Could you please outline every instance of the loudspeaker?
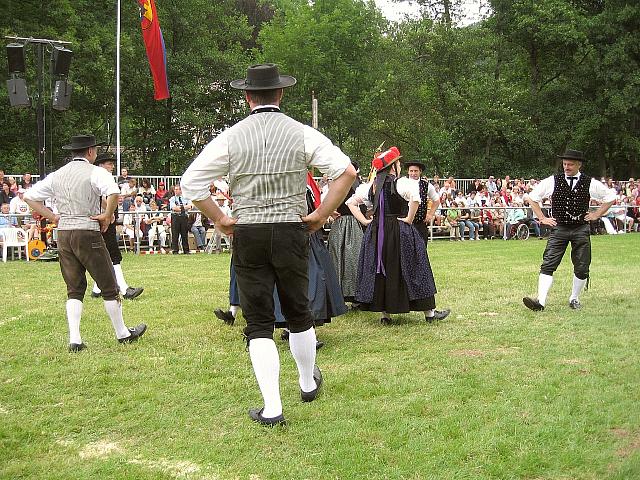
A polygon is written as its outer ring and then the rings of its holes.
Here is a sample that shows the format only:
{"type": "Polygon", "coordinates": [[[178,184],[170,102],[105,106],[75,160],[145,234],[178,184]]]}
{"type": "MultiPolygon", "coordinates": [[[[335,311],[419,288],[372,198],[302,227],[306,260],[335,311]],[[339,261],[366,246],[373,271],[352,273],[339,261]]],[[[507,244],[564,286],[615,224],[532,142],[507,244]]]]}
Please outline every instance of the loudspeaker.
{"type": "Polygon", "coordinates": [[[9,73],[24,73],[25,71],[24,46],[20,44],[16,43],[11,43],[6,46],[7,51],[8,65],[9,73]]]}
{"type": "Polygon", "coordinates": [[[63,111],[68,109],[70,104],[70,98],[73,88],[73,86],[65,80],[58,80],[55,84],[55,88],[53,93],[52,104],[52,108],[59,111],[63,111]]]}
{"type": "Polygon", "coordinates": [[[20,78],[16,78],[7,80],[7,85],[9,96],[10,101],[10,105],[14,107],[30,107],[31,103],[30,99],[27,93],[27,89],[25,80],[20,78]]]}
{"type": "Polygon", "coordinates": [[[65,48],[59,48],[55,47],[53,51],[53,75],[58,75],[67,76],[69,72],[70,65],[73,53],[72,51],[65,48]]]}

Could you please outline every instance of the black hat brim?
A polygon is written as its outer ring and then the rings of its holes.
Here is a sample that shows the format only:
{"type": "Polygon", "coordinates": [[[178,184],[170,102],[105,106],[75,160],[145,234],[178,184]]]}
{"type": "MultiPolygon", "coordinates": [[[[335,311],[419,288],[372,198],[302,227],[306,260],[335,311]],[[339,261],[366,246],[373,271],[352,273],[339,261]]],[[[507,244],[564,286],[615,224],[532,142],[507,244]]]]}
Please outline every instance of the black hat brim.
{"type": "Polygon", "coordinates": [[[558,158],[561,159],[571,160],[583,162],[584,163],[585,162],[585,158],[583,157],[579,157],[567,155],[557,155],[558,158]]]}
{"type": "Polygon", "coordinates": [[[93,143],[93,141],[91,145],[81,146],[71,144],[62,146],[63,151],[64,150],[81,150],[97,146],[102,146],[106,145],[106,142],[97,142],[93,143]]]}
{"type": "Polygon", "coordinates": [[[280,75],[277,83],[269,85],[261,86],[247,84],[245,78],[232,81],[230,84],[231,87],[236,89],[250,91],[270,90],[291,87],[297,83],[297,81],[294,77],[286,75],[280,75]]]}
{"type": "Polygon", "coordinates": [[[415,166],[421,169],[421,171],[424,171],[426,168],[427,167],[423,164],[419,162],[405,162],[403,166],[407,168],[412,167],[410,166],[415,166]]]}

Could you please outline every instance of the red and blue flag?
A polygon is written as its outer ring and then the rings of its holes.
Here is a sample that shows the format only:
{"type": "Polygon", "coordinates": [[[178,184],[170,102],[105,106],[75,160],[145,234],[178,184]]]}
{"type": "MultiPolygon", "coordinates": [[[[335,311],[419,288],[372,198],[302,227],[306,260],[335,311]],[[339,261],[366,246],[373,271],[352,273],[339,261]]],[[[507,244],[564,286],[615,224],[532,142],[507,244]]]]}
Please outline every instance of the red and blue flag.
{"type": "Polygon", "coordinates": [[[154,84],[154,96],[155,100],[162,100],[170,97],[167,77],[165,45],[159,23],[154,0],[138,0],[142,32],[154,84]]]}

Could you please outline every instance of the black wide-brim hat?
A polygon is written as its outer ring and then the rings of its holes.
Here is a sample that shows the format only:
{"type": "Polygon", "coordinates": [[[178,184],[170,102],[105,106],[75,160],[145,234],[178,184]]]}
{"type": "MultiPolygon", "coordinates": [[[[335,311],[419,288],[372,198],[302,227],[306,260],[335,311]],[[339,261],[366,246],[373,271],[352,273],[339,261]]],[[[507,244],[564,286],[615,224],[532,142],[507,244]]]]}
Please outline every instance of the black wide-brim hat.
{"type": "Polygon", "coordinates": [[[71,138],[71,143],[62,147],[62,149],[67,150],[83,150],[87,148],[97,146],[104,145],[104,142],[97,142],[94,135],[76,135],[71,138]]]}
{"type": "Polygon", "coordinates": [[[409,161],[407,162],[403,162],[404,164],[403,166],[407,168],[407,169],[412,166],[416,166],[417,167],[422,171],[423,171],[427,168],[426,167],[423,163],[415,161],[409,161]]]}
{"type": "Polygon", "coordinates": [[[229,85],[233,88],[252,91],[259,90],[268,90],[286,88],[295,85],[297,81],[294,77],[286,75],[280,75],[278,69],[277,65],[269,63],[265,64],[259,64],[248,67],[247,72],[247,78],[232,81],[229,85]]]}
{"type": "Polygon", "coordinates": [[[95,161],[94,160],[94,165],[101,165],[102,163],[111,162],[117,162],[117,158],[114,154],[109,152],[105,152],[105,153],[98,154],[95,161]]]}
{"type": "Polygon", "coordinates": [[[561,159],[574,160],[584,163],[586,160],[582,151],[568,149],[561,155],[556,156],[561,159]]]}

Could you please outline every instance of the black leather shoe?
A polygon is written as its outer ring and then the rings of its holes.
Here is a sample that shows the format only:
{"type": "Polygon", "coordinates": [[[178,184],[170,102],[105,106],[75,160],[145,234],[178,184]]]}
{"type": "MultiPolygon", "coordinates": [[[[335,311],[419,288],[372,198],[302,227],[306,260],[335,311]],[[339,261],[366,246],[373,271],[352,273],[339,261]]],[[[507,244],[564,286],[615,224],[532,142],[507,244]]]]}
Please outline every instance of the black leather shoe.
{"type": "Polygon", "coordinates": [[[524,305],[528,308],[534,311],[540,311],[544,310],[544,306],[536,299],[531,297],[524,297],[523,300],[524,305]]]}
{"type": "Polygon", "coordinates": [[[582,306],[578,299],[574,299],[569,302],[569,305],[571,309],[578,310],[582,308],[582,306]]]}
{"type": "Polygon", "coordinates": [[[289,335],[290,333],[288,329],[283,329],[283,330],[280,337],[281,337],[281,340],[286,341],[290,340],[289,339],[289,335]]]}
{"type": "Polygon", "coordinates": [[[269,426],[286,425],[286,421],[283,414],[276,417],[268,418],[262,416],[263,408],[254,408],[249,410],[248,414],[253,421],[261,424],[262,425],[269,426]]]}
{"type": "Polygon", "coordinates": [[[391,318],[387,317],[383,317],[380,319],[380,323],[383,325],[391,325],[392,323],[392,322],[391,318]]]}
{"type": "Polygon", "coordinates": [[[68,348],[69,352],[78,352],[85,349],[86,347],[87,346],[83,343],[78,344],[76,343],[70,343],[68,348]]]}
{"type": "Polygon", "coordinates": [[[218,319],[222,320],[226,324],[231,326],[235,323],[235,319],[232,314],[231,311],[223,311],[220,309],[216,309],[215,311],[214,309],[214,314],[218,319]]]}
{"type": "Polygon", "coordinates": [[[129,343],[137,341],[145,332],[147,328],[146,324],[142,323],[134,327],[128,327],[131,336],[119,339],[118,340],[119,343],[129,343]]]}
{"type": "Polygon", "coordinates": [[[301,390],[301,398],[303,402],[310,402],[314,400],[317,396],[320,390],[323,380],[322,374],[318,366],[316,364],[314,367],[313,377],[316,384],[316,389],[309,392],[305,392],[301,390]]]}
{"type": "Polygon", "coordinates": [[[434,313],[433,319],[436,320],[442,320],[446,318],[450,313],[450,309],[446,309],[444,310],[435,310],[434,313]]]}
{"type": "Polygon", "coordinates": [[[126,299],[133,299],[137,297],[144,291],[144,287],[138,287],[136,288],[132,287],[128,287],[124,295],[122,296],[126,299]]]}
{"type": "Polygon", "coordinates": [[[316,350],[318,350],[324,346],[324,342],[320,341],[321,340],[317,340],[316,343],[316,350]]]}
{"type": "Polygon", "coordinates": [[[99,298],[103,295],[101,293],[97,293],[93,291],[91,293],[91,297],[94,298],[99,298]]]}

